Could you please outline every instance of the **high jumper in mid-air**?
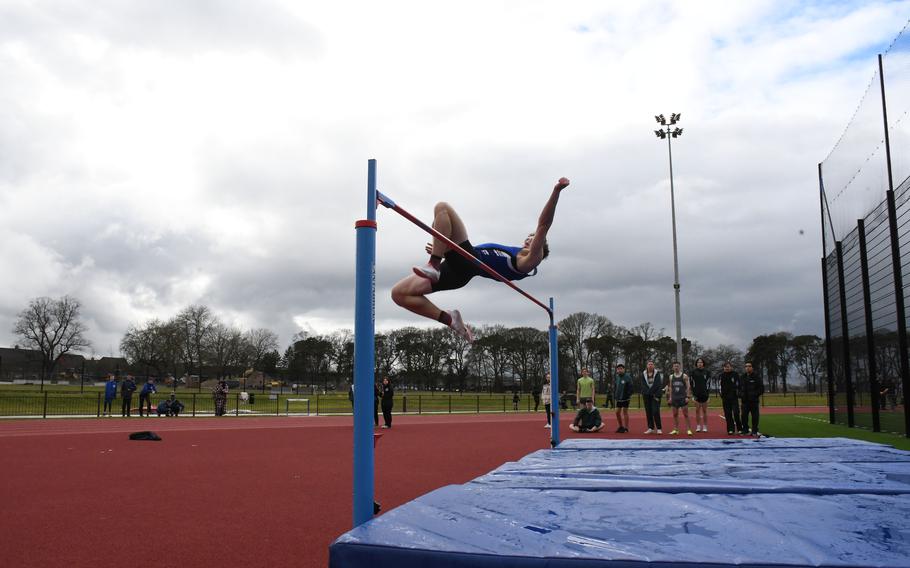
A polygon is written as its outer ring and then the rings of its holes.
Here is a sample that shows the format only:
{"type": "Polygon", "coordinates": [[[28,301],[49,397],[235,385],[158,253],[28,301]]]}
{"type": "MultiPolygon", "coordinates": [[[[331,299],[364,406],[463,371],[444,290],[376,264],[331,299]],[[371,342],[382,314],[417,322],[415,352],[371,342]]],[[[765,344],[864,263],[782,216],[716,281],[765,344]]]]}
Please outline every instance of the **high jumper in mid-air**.
{"type": "MultiPolygon", "coordinates": [[[[433,292],[462,288],[475,276],[494,278],[478,266],[451,248],[445,241],[436,238],[425,248],[431,256],[427,264],[413,267],[413,273],[400,281],[392,288],[392,297],[395,303],[415,313],[447,325],[469,342],[473,342],[473,334],[458,310],[441,310],[426,297],[433,292]]],[[[458,245],[507,280],[514,281],[535,275],[537,267],[549,254],[546,237],[554,219],[556,207],[561,191],[570,185],[569,179],[562,177],[555,185],[539,217],[536,230],[526,237],[522,246],[511,246],[493,243],[474,245],[470,243],[465,225],[452,206],[444,202],[436,203],[432,228],[458,245]]]]}

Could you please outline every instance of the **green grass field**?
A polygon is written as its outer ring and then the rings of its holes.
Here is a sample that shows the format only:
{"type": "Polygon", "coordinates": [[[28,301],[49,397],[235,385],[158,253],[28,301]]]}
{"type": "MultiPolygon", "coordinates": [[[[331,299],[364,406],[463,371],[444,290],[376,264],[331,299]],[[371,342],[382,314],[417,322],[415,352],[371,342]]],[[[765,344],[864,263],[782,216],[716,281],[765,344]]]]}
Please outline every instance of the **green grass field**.
{"type": "Polygon", "coordinates": [[[803,414],[765,414],[760,417],[760,431],[768,436],[783,437],[843,437],[891,445],[896,448],[910,451],[910,440],[902,435],[888,432],[875,433],[870,430],[856,427],[850,428],[846,426],[828,423],[828,415],[824,413],[807,413],[803,414]]]}
{"type": "MultiPolygon", "coordinates": [[[[103,387],[91,385],[46,384],[43,392],[35,385],[19,385],[1,384],[0,389],[0,417],[23,416],[91,416],[100,413],[103,387]]],[[[427,413],[474,413],[528,411],[534,411],[533,396],[521,392],[516,410],[511,393],[493,393],[404,391],[396,393],[394,409],[396,413],[418,414],[427,413]]],[[[306,403],[292,402],[288,408],[287,399],[305,398],[310,400],[310,414],[331,414],[348,413],[352,410],[346,392],[311,393],[301,390],[299,394],[285,388],[278,394],[256,390],[249,391],[255,395],[255,404],[251,405],[238,400],[239,389],[234,389],[229,393],[228,410],[231,414],[280,415],[287,411],[300,413],[306,411],[306,403]]],[[[826,405],[826,397],[813,393],[765,394],[763,407],[790,406],[805,407],[826,405]]],[[[177,388],[177,397],[186,405],[185,414],[200,413],[205,414],[212,413],[214,409],[210,389],[177,388]]],[[[152,397],[153,405],[164,399],[172,390],[161,386],[159,394],[152,397]]],[[[721,405],[719,397],[713,395],[709,401],[709,407],[720,409],[721,405]]],[[[635,395],[629,408],[636,409],[641,408],[641,398],[635,395]]],[[[115,414],[119,414],[120,398],[114,401],[115,414]]],[[[604,398],[602,394],[597,396],[598,406],[603,406],[604,398]]],[[[138,391],[133,398],[133,406],[138,408],[138,391]]]]}

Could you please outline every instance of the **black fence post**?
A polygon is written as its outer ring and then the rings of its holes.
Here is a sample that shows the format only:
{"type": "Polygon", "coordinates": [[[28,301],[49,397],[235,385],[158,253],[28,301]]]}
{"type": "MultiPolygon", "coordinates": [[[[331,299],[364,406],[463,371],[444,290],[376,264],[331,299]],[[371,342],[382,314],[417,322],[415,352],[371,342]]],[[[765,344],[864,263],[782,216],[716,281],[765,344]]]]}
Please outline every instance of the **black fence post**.
{"type": "Polygon", "coordinates": [[[848,426],[854,428],[854,409],[853,384],[850,354],[850,342],[844,270],[843,259],[843,248],[842,241],[836,241],[835,245],[838,267],[838,279],[841,325],[841,329],[843,344],[843,354],[844,362],[843,366],[844,380],[844,387],[846,391],[848,426]]]}
{"type": "Polygon", "coordinates": [[[42,418],[46,418],[47,416],[48,395],[48,391],[44,391],[43,411],[42,418]]]}
{"type": "Polygon", "coordinates": [[[478,395],[476,395],[476,413],[479,414],[480,412],[480,396],[478,395]]]}
{"type": "Polygon", "coordinates": [[[418,414],[422,414],[422,395],[418,395],[418,414]]]}
{"type": "Polygon", "coordinates": [[[239,416],[239,401],[240,403],[239,393],[235,393],[235,416],[239,416]]]}
{"type": "Polygon", "coordinates": [[[192,393],[192,416],[195,417],[196,415],[196,397],[197,393],[192,393]]]}
{"type": "Polygon", "coordinates": [[[448,397],[448,413],[451,414],[452,412],[452,398],[450,394],[448,397]]]}
{"type": "Polygon", "coordinates": [[[864,219],[858,219],[858,232],[860,251],[862,286],[866,333],[866,356],[870,394],[871,398],[873,431],[880,432],[880,421],[878,403],[879,386],[877,364],[875,356],[875,339],[874,339],[869,269],[865,226],[864,219]]]}
{"type": "Polygon", "coordinates": [[[101,400],[102,398],[102,393],[99,391],[97,394],[97,414],[96,418],[101,416],[102,404],[101,400]]]}
{"type": "MultiPolygon", "coordinates": [[[[832,424],[836,423],[834,373],[833,364],[834,360],[830,316],[830,303],[827,258],[821,258],[823,292],[824,314],[825,340],[826,374],[827,382],[827,397],[829,416],[829,423],[832,424]]],[[[819,174],[821,177],[821,164],[819,164],[819,174]]]]}

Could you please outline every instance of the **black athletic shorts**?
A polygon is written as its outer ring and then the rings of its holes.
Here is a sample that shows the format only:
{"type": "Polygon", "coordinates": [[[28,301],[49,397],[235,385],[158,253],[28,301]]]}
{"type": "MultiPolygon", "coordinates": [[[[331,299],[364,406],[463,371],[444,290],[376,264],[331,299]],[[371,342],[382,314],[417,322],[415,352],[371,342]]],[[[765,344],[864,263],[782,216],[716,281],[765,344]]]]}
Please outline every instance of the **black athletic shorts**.
{"type": "MultiPolygon", "coordinates": [[[[445,253],[444,258],[440,265],[440,277],[438,282],[434,283],[431,288],[433,292],[456,289],[464,287],[472,278],[480,273],[476,265],[454,250],[450,250],[445,253]]],[[[468,239],[458,244],[473,256],[477,257],[474,248],[468,239]]]]}
{"type": "Polygon", "coordinates": [[[709,395],[706,393],[694,393],[694,398],[697,403],[705,403],[709,400],[709,395]]]}
{"type": "Polygon", "coordinates": [[[616,402],[615,407],[618,408],[628,408],[630,405],[630,401],[626,400],[628,401],[616,402]]]}

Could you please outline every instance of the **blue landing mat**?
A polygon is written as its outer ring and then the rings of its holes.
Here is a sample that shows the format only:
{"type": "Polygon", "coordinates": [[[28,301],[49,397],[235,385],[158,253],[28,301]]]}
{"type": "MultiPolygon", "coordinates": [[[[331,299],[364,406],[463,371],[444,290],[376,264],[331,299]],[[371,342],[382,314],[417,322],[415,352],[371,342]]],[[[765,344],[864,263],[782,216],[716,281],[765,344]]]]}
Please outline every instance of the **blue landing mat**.
{"type": "Polygon", "coordinates": [[[910,453],[876,444],[844,439],[764,439],[756,440],[700,440],[656,441],[566,440],[555,450],[540,450],[460,486],[443,487],[391,511],[341,536],[330,548],[330,567],[577,567],[600,566],[640,568],[644,561],[667,566],[803,566],[910,567],[910,453]]]}

